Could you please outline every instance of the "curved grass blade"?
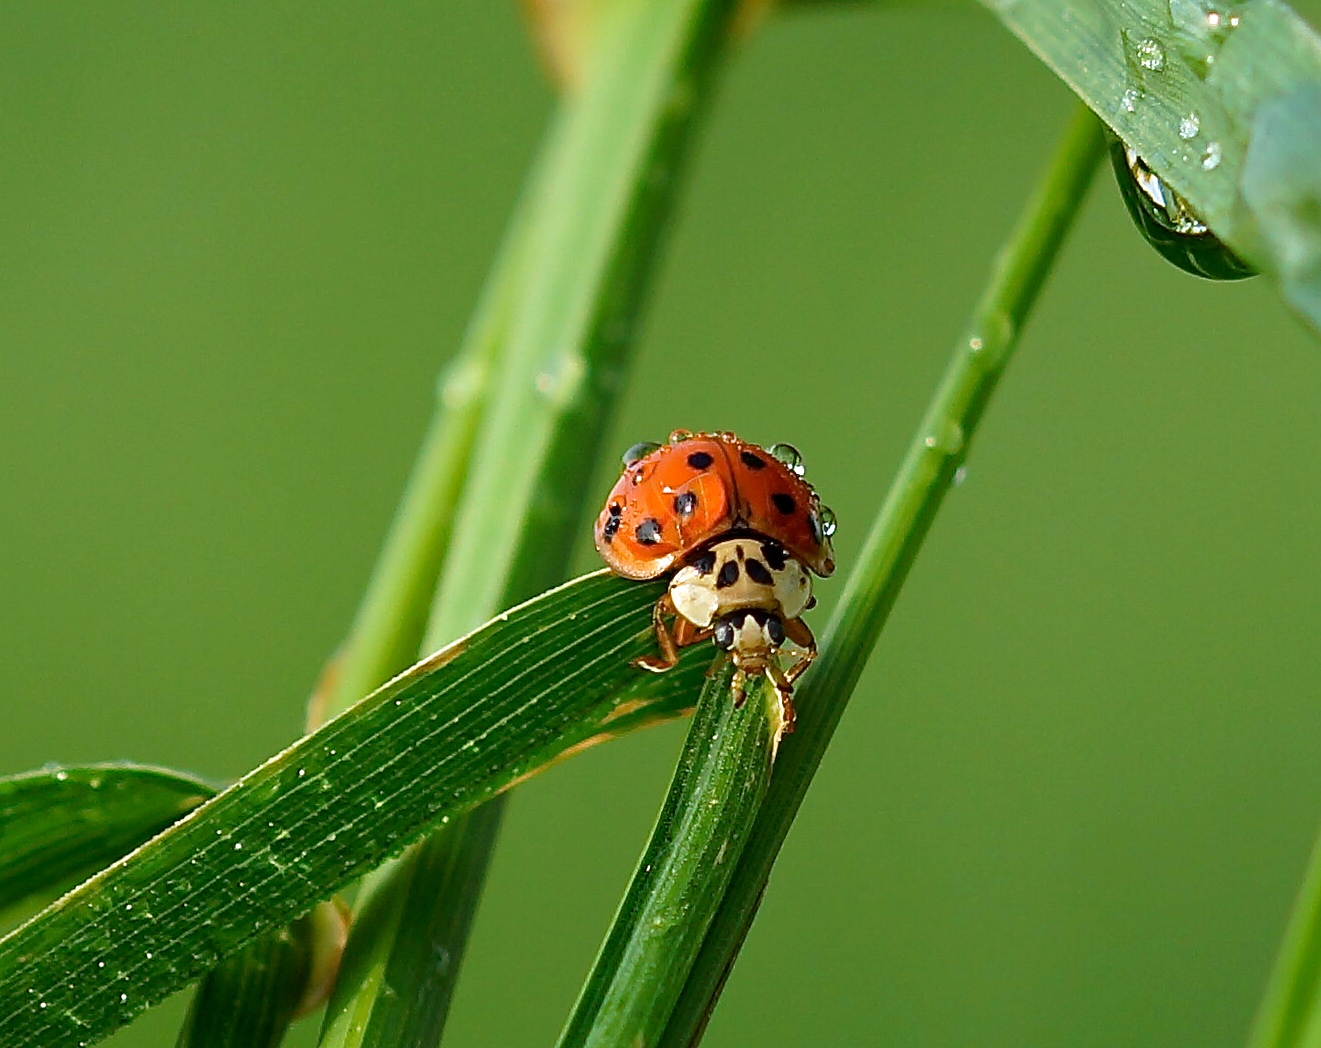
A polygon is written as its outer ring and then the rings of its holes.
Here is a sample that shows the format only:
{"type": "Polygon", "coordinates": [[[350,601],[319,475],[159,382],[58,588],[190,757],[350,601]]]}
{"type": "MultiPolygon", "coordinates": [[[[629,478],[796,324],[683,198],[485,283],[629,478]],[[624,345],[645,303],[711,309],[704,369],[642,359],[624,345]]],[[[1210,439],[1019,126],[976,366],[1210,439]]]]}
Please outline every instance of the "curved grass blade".
{"type": "Polygon", "coordinates": [[[32,895],[48,891],[112,863],[157,834],[219,791],[218,787],[198,777],[158,767],[120,763],[51,767],[0,779],[0,907],[9,907],[32,895]]]}
{"type": "Polygon", "coordinates": [[[639,701],[657,718],[689,709],[708,653],[699,651],[671,675],[642,675],[628,663],[653,645],[649,611],[662,585],[629,583],[599,571],[561,587],[499,617],[415,667],[258,768],[130,856],[92,878],[0,942],[0,1042],[8,1048],[45,1048],[90,1044],[211,968],[263,932],[282,927],[431,828],[476,806],[566,752],[612,736],[625,722],[638,723],[639,701]]]}
{"type": "Polygon", "coordinates": [[[1281,0],[1230,2],[1208,0],[982,0],[985,4],[1167,182],[1181,195],[1213,232],[1244,258],[1276,277],[1287,302],[1321,332],[1321,161],[1321,38],[1281,0]]]}
{"type": "Polygon", "coordinates": [[[749,688],[746,703],[735,709],[729,687],[733,667],[726,661],[720,672],[712,674],[701,697],[659,818],[605,941],[558,1042],[559,1048],[610,1048],[617,1045],[653,1045],[659,1039],[735,867],[771,778],[772,746],[780,724],[779,698],[763,679],[749,688]]]}
{"type": "Polygon", "coordinates": [[[968,445],[1014,349],[1023,326],[1078,211],[1105,147],[1098,123],[1080,106],[1064,132],[1059,148],[1001,254],[963,340],[959,344],[866,541],[822,643],[821,654],[799,688],[797,728],[782,744],[769,790],[729,887],[659,1045],[665,1048],[687,1048],[698,1043],[752,921],[775,860],[848,701],[913,562],[967,452],[968,445]]]}
{"type": "MultiPolygon", "coordinates": [[[[428,643],[442,644],[498,610],[563,579],[582,520],[584,496],[611,410],[624,386],[621,380],[693,129],[727,44],[732,0],[611,0],[584,11],[592,36],[579,83],[558,114],[515,224],[523,233],[517,281],[505,304],[501,374],[492,382],[427,631],[428,643]]],[[[342,987],[326,1017],[322,1048],[436,1043],[459,967],[504,800],[498,800],[370,876],[363,895],[381,917],[350,935],[361,988],[342,987]],[[444,969],[407,962],[419,952],[411,940],[422,927],[445,929],[444,941],[433,939],[449,961],[444,969]],[[446,870],[455,862],[473,875],[431,884],[421,868],[446,870]]]]}

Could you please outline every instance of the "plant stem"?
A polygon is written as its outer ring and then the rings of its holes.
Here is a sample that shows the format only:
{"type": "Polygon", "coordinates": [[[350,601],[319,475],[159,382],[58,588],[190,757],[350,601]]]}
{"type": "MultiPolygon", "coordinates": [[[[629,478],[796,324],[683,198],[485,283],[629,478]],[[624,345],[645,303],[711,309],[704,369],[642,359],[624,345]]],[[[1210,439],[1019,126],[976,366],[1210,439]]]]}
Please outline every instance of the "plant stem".
{"type": "Polygon", "coordinates": [[[1104,147],[1100,124],[1081,106],[1068,123],[1057,152],[995,264],[990,281],[955,352],[871,530],[825,634],[821,654],[799,689],[797,730],[782,745],[769,790],[729,888],[710,929],[660,1044],[666,1048],[696,1045],[749,928],[776,857],[912,563],[961,464],[990,397],[1016,345],[1021,329],[1083,200],[1104,147]]]}
{"type": "MultiPolygon", "coordinates": [[[[730,0],[617,0],[594,9],[593,44],[579,90],[561,106],[517,224],[519,260],[499,317],[500,369],[492,378],[484,413],[473,435],[467,477],[423,646],[437,648],[500,610],[563,579],[603,430],[622,386],[622,374],[692,128],[726,44],[730,0]]],[[[367,878],[360,906],[386,917],[361,926],[350,939],[348,971],[363,973],[358,985],[342,981],[327,1012],[323,1046],[430,1044],[439,1038],[500,817],[498,798],[367,878]],[[429,945],[444,953],[448,965],[417,964],[411,941],[421,928],[434,929],[429,945]],[[467,875],[436,881],[425,869],[462,868],[467,875]]]]}
{"type": "Polygon", "coordinates": [[[1314,1048],[1321,1043],[1321,838],[1312,851],[1303,884],[1291,914],[1266,992],[1260,1005],[1248,1043],[1249,1048],[1314,1048]]]}
{"type": "Polygon", "coordinates": [[[607,937],[559,1039],[559,1048],[609,1048],[616,1045],[652,1045],[659,1038],[729,881],[765,793],[772,767],[772,741],[781,726],[778,696],[761,681],[749,688],[747,702],[735,709],[729,690],[732,668],[728,663],[707,681],[658,820],[607,937]]]}

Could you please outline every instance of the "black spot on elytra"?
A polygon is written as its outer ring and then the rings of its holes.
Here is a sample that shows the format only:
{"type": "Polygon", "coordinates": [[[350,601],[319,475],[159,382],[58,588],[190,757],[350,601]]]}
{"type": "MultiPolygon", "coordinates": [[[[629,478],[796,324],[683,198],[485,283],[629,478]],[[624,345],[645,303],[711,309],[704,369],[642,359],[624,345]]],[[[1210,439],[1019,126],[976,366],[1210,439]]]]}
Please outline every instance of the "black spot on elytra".
{"type": "Polygon", "coordinates": [[[788,561],[786,551],[776,543],[768,542],[761,545],[761,551],[767,563],[773,571],[783,571],[788,561]]]}
{"type": "Polygon", "coordinates": [[[610,543],[613,539],[619,530],[622,522],[622,517],[612,512],[602,529],[602,536],[605,542],[610,543]]]}
{"type": "Polygon", "coordinates": [[[748,558],[744,564],[744,569],[751,580],[756,583],[764,585],[773,585],[773,576],[761,562],[754,558],[748,558]]]}
{"type": "Polygon", "coordinates": [[[611,503],[608,508],[608,511],[611,517],[619,517],[623,511],[623,505],[619,503],[611,503]]]}
{"type": "Polygon", "coordinates": [[[717,578],[716,587],[717,589],[730,587],[736,583],[739,577],[739,569],[737,563],[733,561],[727,561],[721,568],[717,578]]]}
{"type": "Polygon", "coordinates": [[[779,512],[785,515],[789,515],[794,513],[797,507],[796,502],[793,497],[787,494],[778,492],[771,495],[771,500],[774,506],[779,512]]]}
{"type": "Polygon", "coordinates": [[[687,462],[689,466],[695,469],[702,470],[708,469],[714,462],[713,456],[706,452],[700,451],[691,453],[687,457],[687,462]]]}
{"type": "Polygon", "coordinates": [[[635,534],[638,542],[644,545],[655,545],[661,540],[662,527],[659,521],[655,518],[646,518],[635,527],[635,534]]]}
{"type": "Polygon", "coordinates": [[[741,460],[745,466],[754,471],[766,468],[766,461],[757,455],[749,451],[745,450],[740,453],[741,460]]]}
{"type": "Polygon", "coordinates": [[[674,510],[678,514],[683,517],[691,516],[695,510],[697,505],[697,497],[695,493],[691,492],[685,492],[675,496],[673,502],[674,510]]]}
{"type": "Polygon", "coordinates": [[[716,560],[716,554],[712,551],[708,550],[697,557],[691,563],[693,568],[702,576],[708,576],[714,571],[716,560]]]}

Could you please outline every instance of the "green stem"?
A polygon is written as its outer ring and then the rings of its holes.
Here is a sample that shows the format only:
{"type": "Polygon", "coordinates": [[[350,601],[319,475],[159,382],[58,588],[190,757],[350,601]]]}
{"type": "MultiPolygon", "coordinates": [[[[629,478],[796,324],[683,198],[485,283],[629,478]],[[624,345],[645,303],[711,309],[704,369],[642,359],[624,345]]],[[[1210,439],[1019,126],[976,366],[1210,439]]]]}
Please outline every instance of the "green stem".
{"type": "MultiPolygon", "coordinates": [[[[724,51],[732,5],[728,0],[619,1],[594,10],[593,45],[578,92],[561,107],[517,223],[524,233],[510,239],[520,253],[499,318],[499,373],[493,374],[480,424],[472,435],[468,471],[423,646],[436,648],[514,603],[563,579],[602,434],[623,384],[622,374],[695,119],[724,51]]],[[[442,1028],[504,802],[497,799],[367,878],[358,908],[384,917],[361,923],[350,938],[350,978],[342,979],[328,1010],[321,1044],[336,1047],[434,1043],[442,1028]],[[443,969],[413,962],[417,929],[440,929],[427,941],[450,961],[443,969]],[[462,868],[467,875],[437,880],[425,870],[462,868]]]]}
{"type": "Polygon", "coordinates": [[[1284,935],[1268,987],[1260,1006],[1248,1044],[1250,1048],[1314,1048],[1321,1043],[1321,840],[1317,842],[1309,861],[1308,869],[1284,935]]]}
{"type": "Polygon", "coordinates": [[[715,918],[660,1044],[669,1048],[685,1048],[698,1042],[727,974],[748,931],[773,864],[853,690],[925,536],[966,455],[981,416],[1017,342],[1019,333],[1076,215],[1105,147],[1099,124],[1090,112],[1080,107],[1067,126],[1059,148],[1017,226],[998,257],[988,285],[956,350],[849,578],[823,642],[821,655],[800,686],[797,729],[782,745],[771,785],[728,891],[715,918]]]}
{"type": "Polygon", "coordinates": [[[609,1048],[616,1045],[654,1045],[662,1032],[729,881],[767,789],[772,765],[772,739],[779,726],[778,696],[763,684],[749,688],[748,701],[736,709],[730,695],[731,665],[708,679],[661,813],[607,937],[559,1040],[559,1048],[609,1048]]]}

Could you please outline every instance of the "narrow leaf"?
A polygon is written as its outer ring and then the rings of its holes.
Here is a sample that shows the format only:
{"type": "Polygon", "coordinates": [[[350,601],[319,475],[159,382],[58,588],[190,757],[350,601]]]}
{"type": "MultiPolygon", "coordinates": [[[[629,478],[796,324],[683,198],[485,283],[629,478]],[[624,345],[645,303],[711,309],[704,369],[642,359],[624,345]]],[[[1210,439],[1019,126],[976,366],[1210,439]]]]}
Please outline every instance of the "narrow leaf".
{"type": "Polygon", "coordinates": [[[780,726],[779,699],[763,679],[749,688],[747,701],[736,709],[729,690],[733,667],[726,661],[721,672],[710,677],[701,698],[658,821],[611,928],[558,1043],[561,1048],[654,1045],[662,1032],[730,879],[770,780],[773,740],[780,726]]]}
{"type": "Polygon", "coordinates": [[[290,927],[260,936],[209,974],[195,994],[175,1048],[277,1048],[304,992],[311,968],[312,934],[310,918],[300,918],[290,927]]]}
{"type": "Polygon", "coordinates": [[[1096,119],[1080,107],[1065,131],[1056,154],[994,266],[990,281],[952,358],[851,573],[822,644],[821,654],[799,687],[797,729],[782,745],[770,787],[733,877],[661,1041],[663,1048],[688,1048],[698,1042],[753,919],[774,862],[910,568],[963,461],[990,398],[1018,342],[1020,332],[1083,201],[1105,146],[1096,119]]]}
{"type": "MultiPolygon", "coordinates": [[[[578,9],[584,31],[578,86],[557,113],[493,277],[501,326],[487,328],[500,341],[498,374],[492,374],[427,631],[428,645],[443,644],[493,613],[564,579],[579,530],[590,517],[584,501],[610,413],[625,385],[621,381],[695,125],[728,43],[732,0],[600,0],[578,9]],[[505,263],[504,251],[517,251],[517,265],[505,263]]],[[[322,1037],[323,1048],[436,1043],[476,905],[500,813],[497,809],[454,826],[369,877],[364,898],[390,918],[359,926],[350,938],[358,963],[343,979],[366,975],[352,999],[341,994],[322,1037]],[[407,964],[420,952],[411,940],[425,928],[444,929],[445,939],[430,939],[448,958],[447,966],[407,964]],[[422,869],[446,869],[452,861],[473,872],[471,879],[430,881],[422,869]]]]}
{"type": "Polygon", "coordinates": [[[83,766],[56,766],[0,779],[0,907],[8,907],[29,896],[67,884],[74,876],[88,874],[117,860],[217,793],[217,787],[199,778],[162,768],[118,763],[83,766]]]}
{"type": "Polygon", "coordinates": [[[1284,934],[1271,977],[1259,1009],[1249,1041],[1249,1048],[1312,1048],[1321,1043],[1321,840],[1317,841],[1309,861],[1308,868],[1284,934]]]}
{"type": "Polygon", "coordinates": [[[465,812],[569,750],[610,737],[639,718],[636,704],[651,707],[653,716],[676,715],[692,705],[707,652],[698,652],[673,674],[654,676],[634,670],[629,660],[651,649],[650,608],[661,586],[625,582],[601,572],[577,580],[505,614],[410,670],[248,775],[129,857],[102,872],[0,942],[0,1043],[9,1048],[44,1048],[91,1043],[190,981],[263,932],[282,927],[342,886],[415,840],[427,829],[465,812]]]}

